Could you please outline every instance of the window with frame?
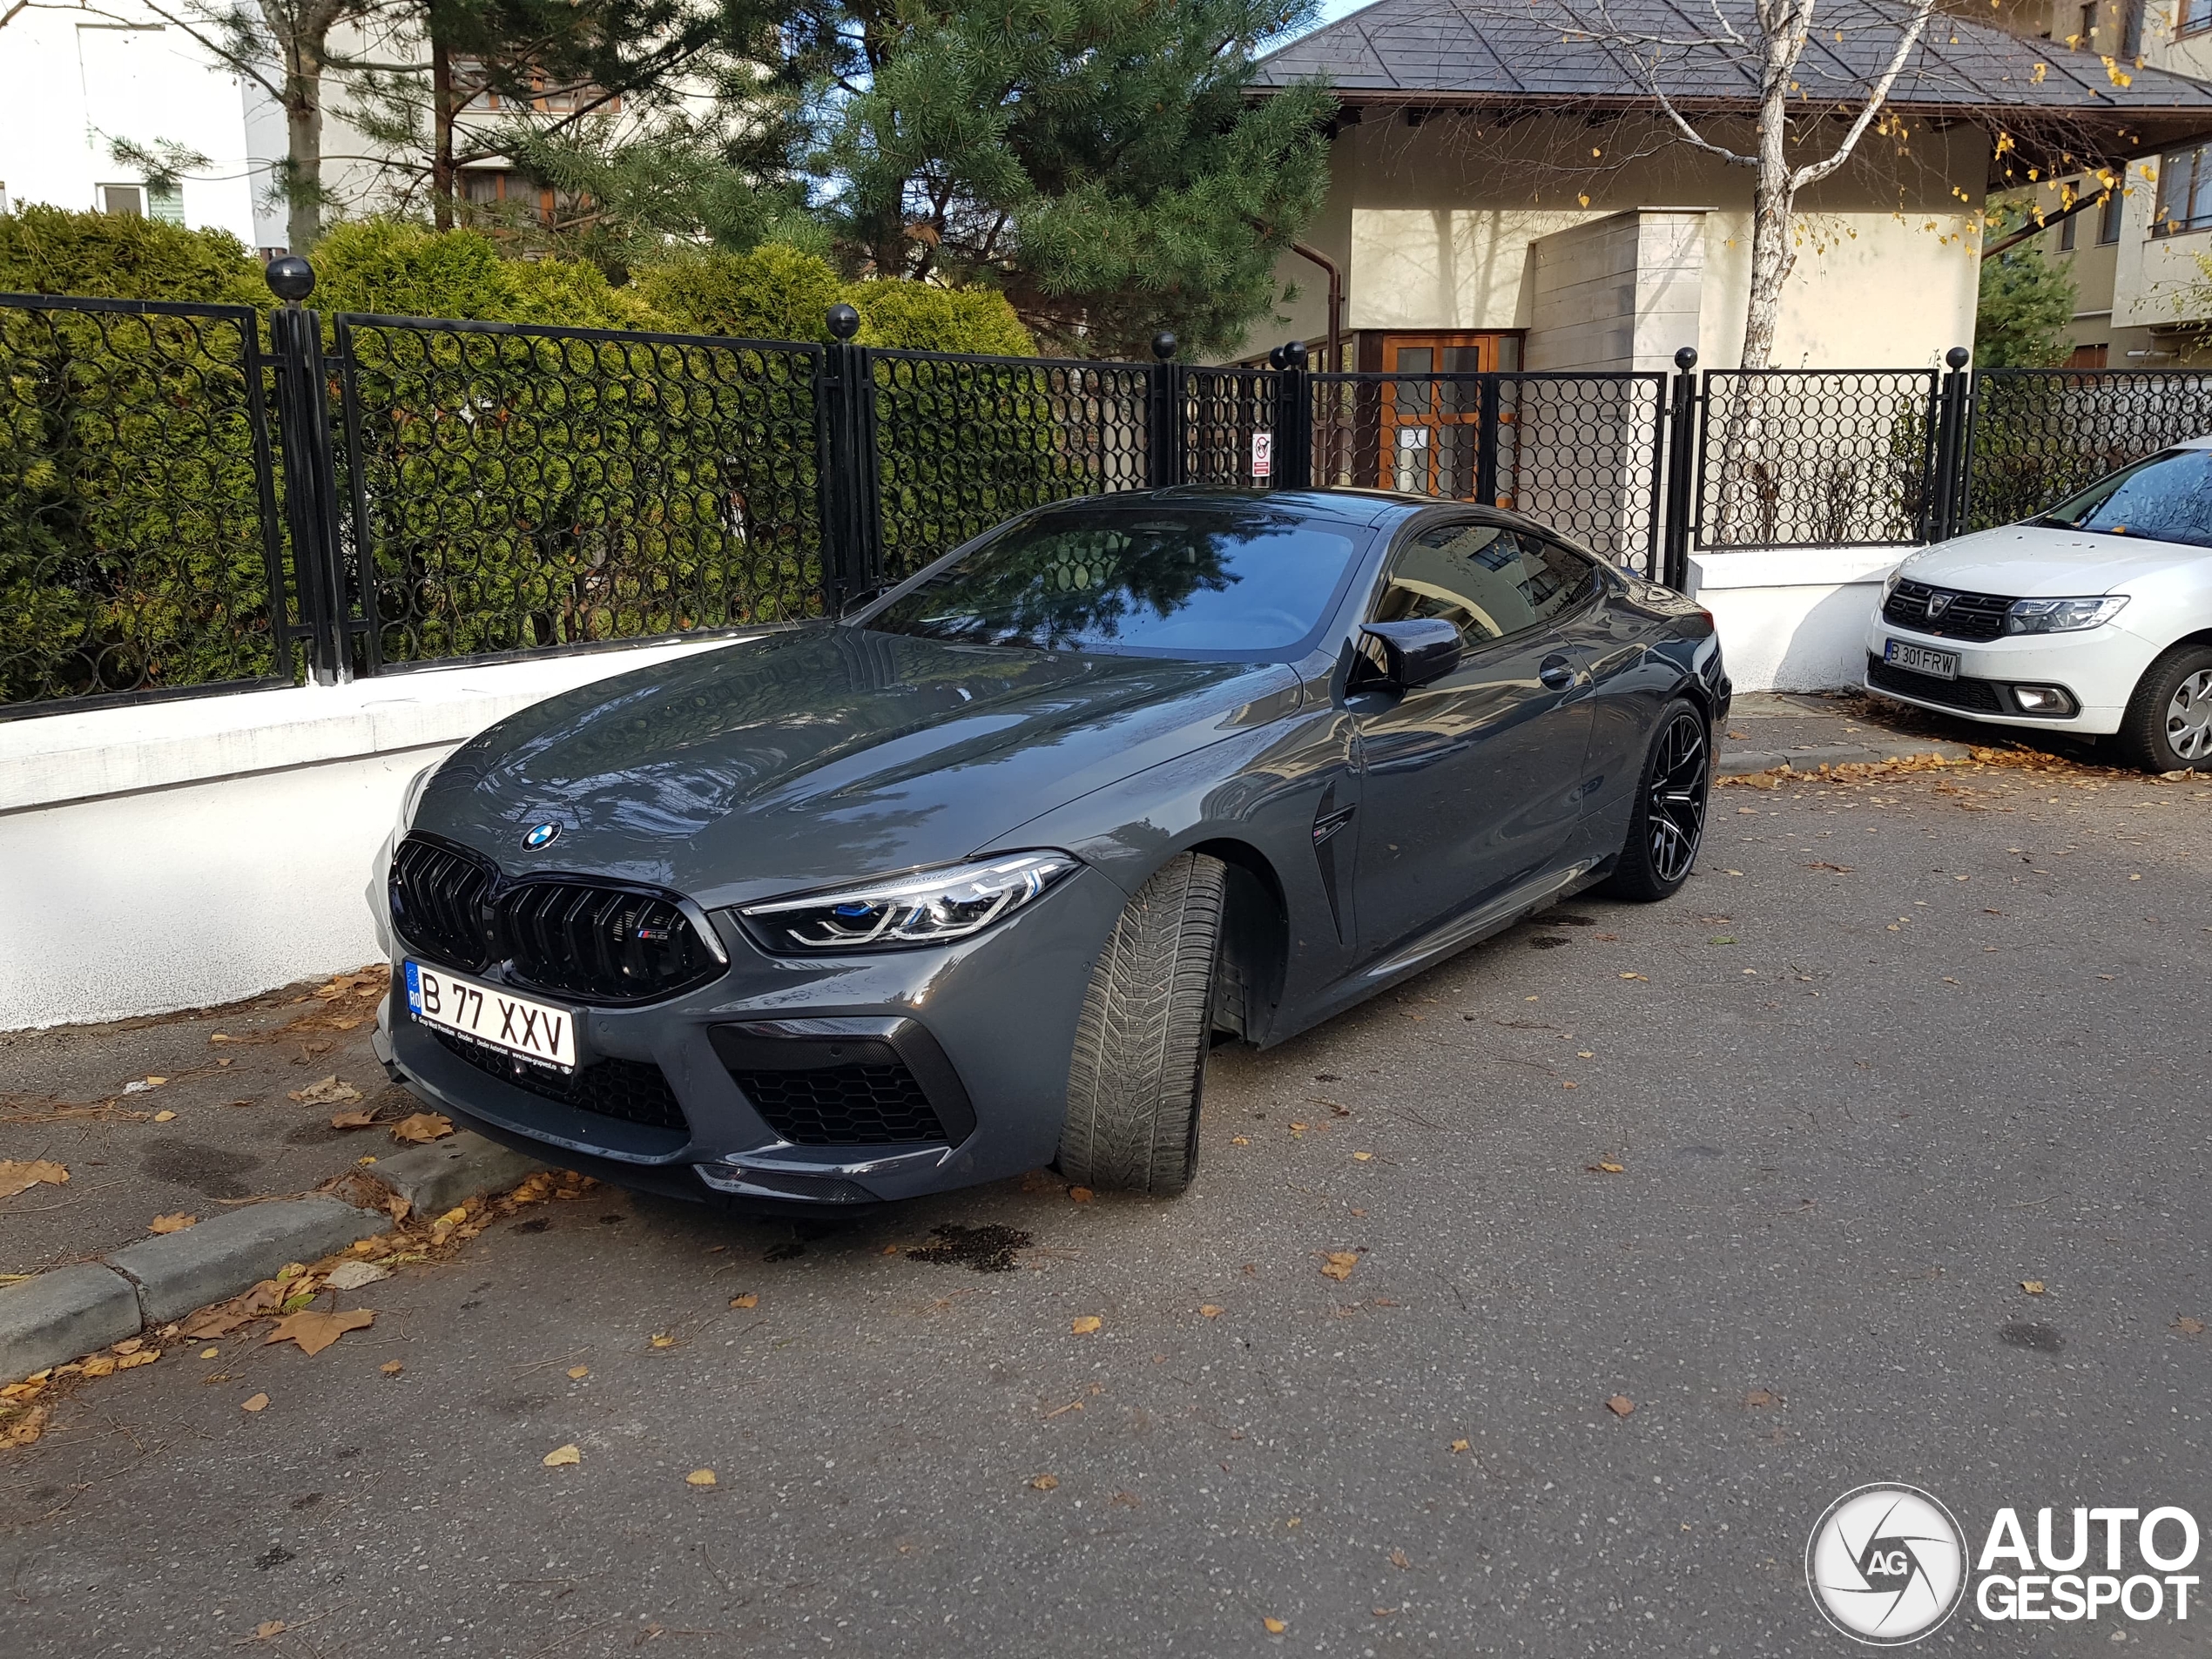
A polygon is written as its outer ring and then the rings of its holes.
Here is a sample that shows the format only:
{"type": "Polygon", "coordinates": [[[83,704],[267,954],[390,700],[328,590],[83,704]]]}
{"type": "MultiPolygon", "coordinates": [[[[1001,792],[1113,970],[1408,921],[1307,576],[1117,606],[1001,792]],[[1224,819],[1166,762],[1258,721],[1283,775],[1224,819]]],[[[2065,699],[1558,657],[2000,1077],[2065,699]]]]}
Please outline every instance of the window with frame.
{"type": "Polygon", "coordinates": [[[2212,29],[2212,0],[2178,0],[2176,13],[2175,33],[2177,37],[2200,33],[2212,29]]]}
{"type": "Polygon", "coordinates": [[[1442,617],[1460,628],[1464,644],[1470,650],[1540,627],[1586,597],[1598,582],[1595,568],[1586,558],[1541,537],[1493,523],[1442,524],[1420,533],[1394,556],[1373,619],[1383,622],[1442,617]]]}
{"type": "Polygon", "coordinates": [[[2156,206],[2150,232],[2155,237],[2212,227],[2212,144],[2172,152],[2161,158],[2156,206]]]}
{"type": "Polygon", "coordinates": [[[2097,245],[2101,246],[2114,245],[2120,240],[2124,197],[2122,191],[2117,185],[2107,192],[2098,212],[2097,245]]]}

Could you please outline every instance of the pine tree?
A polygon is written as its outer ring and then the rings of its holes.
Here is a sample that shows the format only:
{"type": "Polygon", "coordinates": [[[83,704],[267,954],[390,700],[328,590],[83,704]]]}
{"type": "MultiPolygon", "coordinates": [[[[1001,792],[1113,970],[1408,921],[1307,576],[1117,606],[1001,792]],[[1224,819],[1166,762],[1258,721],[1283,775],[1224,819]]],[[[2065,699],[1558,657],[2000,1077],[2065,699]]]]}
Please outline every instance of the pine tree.
{"type": "Polygon", "coordinates": [[[1973,359],[1978,368],[2040,368],[2058,366],[2070,349],[2070,327],[2076,301],[2076,285],[2070,274],[2051,265],[2033,241],[2019,245],[1981,263],[1973,359]]]}
{"type": "Polygon", "coordinates": [[[812,164],[827,183],[827,207],[847,261],[869,275],[997,283],[1031,326],[1062,347],[1131,354],[1163,326],[1197,351],[1231,351],[1278,299],[1273,262],[1318,207],[1327,183],[1326,93],[1317,85],[1260,101],[1247,98],[1253,53],[1267,40],[1311,18],[1313,0],[1040,0],[1016,11],[1000,0],[850,0],[803,17],[786,37],[825,65],[819,112],[823,138],[812,164]]]}

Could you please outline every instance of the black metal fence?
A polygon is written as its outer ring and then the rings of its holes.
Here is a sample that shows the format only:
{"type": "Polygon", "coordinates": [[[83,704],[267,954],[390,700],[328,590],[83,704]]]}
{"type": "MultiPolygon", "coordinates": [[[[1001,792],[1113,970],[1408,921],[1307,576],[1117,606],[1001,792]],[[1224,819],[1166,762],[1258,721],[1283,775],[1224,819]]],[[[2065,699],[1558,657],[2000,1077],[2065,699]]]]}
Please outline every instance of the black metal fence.
{"type": "Polygon", "coordinates": [[[848,310],[823,345],[311,312],[0,295],[0,718],[112,702],[273,685],[781,624],[832,612],[1022,509],[1054,501],[1172,484],[1378,489],[1520,509],[1625,566],[1680,586],[1693,550],[1917,543],[2031,515],[2112,468],[2212,428],[2212,372],[1966,370],[1962,350],[1941,370],[1706,372],[1684,351],[1674,373],[1322,374],[1292,344],[1259,368],[1183,366],[1163,335],[1150,363],[1003,358],[859,347],[848,310]]]}

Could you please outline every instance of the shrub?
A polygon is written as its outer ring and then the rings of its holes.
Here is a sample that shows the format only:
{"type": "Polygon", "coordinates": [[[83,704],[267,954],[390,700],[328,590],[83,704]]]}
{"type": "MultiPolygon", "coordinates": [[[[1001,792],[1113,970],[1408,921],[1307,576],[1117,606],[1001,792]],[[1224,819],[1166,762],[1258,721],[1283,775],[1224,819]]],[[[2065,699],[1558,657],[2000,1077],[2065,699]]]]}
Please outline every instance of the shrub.
{"type": "Polygon", "coordinates": [[[27,205],[17,212],[0,215],[0,292],[209,303],[264,305],[270,300],[257,264],[234,237],[220,230],[191,230],[153,219],[27,205]]]}
{"type": "Polygon", "coordinates": [[[880,280],[853,284],[844,295],[861,314],[860,343],[880,347],[1012,356],[1035,355],[1035,342],[1002,293],[984,288],[951,289],[900,280],[880,280]]]}
{"type": "Polygon", "coordinates": [[[647,304],[672,320],[677,331],[749,339],[824,342],[829,339],[825,320],[826,311],[843,296],[843,286],[833,268],[818,255],[771,242],[744,254],[707,250],[689,253],[633,272],[633,283],[647,304]]]}

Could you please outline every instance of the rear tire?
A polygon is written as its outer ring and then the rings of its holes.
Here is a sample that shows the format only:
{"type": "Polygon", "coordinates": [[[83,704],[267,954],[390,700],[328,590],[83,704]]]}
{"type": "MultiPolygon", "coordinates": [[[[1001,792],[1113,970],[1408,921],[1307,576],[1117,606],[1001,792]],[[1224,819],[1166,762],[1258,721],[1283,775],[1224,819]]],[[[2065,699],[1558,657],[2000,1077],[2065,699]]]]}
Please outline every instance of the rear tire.
{"type": "Polygon", "coordinates": [[[1677,698],[1662,709],[1639,783],[1625,846],[1602,892],[1633,901],[1651,902],[1670,898],[1687,882],[1702,845],[1713,773],[1712,730],[1703,712],[1688,699],[1677,698]]]}
{"type": "Polygon", "coordinates": [[[1124,908],[1093,973],[1078,1021],[1057,1166],[1069,1181],[1093,1188],[1170,1197],[1184,1190],[1196,1170],[1199,1117],[1225,886],[1224,865],[1206,856],[1185,853],[1153,874],[1124,908]]]}
{"type": "Polygon", "coordinates": [[[2119,748],[2129,764],[2156,774],[2180,770],[2212,770],[2212,648],[2191,643],[2174,648],[2155,661],[2143,675],[2130,699],[2118,734],[2119,748]]]}

